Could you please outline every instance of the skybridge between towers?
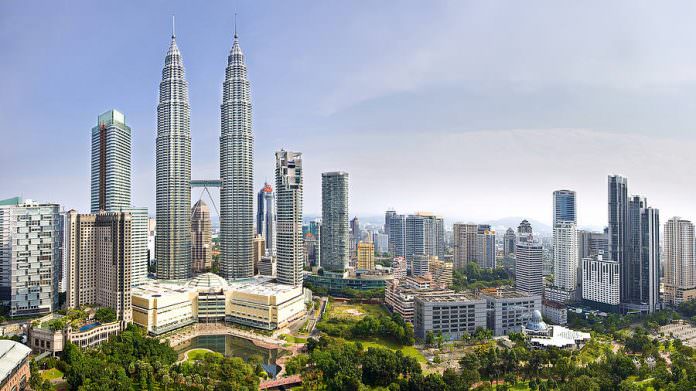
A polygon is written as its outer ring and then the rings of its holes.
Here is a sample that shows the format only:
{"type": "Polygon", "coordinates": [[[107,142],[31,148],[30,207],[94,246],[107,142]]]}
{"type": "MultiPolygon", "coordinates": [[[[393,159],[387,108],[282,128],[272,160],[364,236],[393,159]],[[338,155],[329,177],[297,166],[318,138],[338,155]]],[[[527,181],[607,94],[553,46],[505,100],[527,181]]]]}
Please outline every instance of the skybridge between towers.
{"type": "Polygon", "coordinates": [[[219,218],[219,211],[217,207],[216,203],[214,199],[210,193],[209,188],[221,188],[221,179],[202,179],[200,180],[190,180],[190,188],[203,188],[199,197],[201,199],[204,192],[207,193],[214,208],[217,214],[219,218]]]}

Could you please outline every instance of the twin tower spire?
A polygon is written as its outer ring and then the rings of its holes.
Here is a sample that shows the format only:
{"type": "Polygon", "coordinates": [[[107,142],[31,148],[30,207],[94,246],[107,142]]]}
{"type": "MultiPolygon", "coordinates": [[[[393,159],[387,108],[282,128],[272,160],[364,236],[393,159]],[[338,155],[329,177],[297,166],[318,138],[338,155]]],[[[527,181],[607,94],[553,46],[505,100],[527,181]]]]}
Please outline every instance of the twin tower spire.
{"type": "MultiPolygon", "coordinates": [[[[181,54],[176,43],[174,18],[172,21],[172,40],[165,59],[159,91],[159,103],[157,107],[156,176],[156,215],[157,221],[155,251],[158,278],[172,280],[189,278],[192,274],[191,239],[191,156],[190,111],[187,83],[181,54]]],[[[229,54],[223,86],[223,100],[221,106],[220,165],[221,188],[220,193],[220,274],[227,279],[253,277],[252,243],[253,237],[253,143],[250,89],[244,55],[239,45],[235,19],[234,42],[229,54]]]]}

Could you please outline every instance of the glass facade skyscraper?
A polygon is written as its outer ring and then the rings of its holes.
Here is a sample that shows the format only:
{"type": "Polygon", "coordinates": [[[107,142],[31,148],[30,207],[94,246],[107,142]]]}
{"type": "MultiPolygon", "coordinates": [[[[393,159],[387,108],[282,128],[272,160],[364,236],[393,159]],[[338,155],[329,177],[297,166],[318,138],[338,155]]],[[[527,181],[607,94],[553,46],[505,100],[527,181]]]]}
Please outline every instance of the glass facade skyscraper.
{"type": "Polygon", "coordinates": [[[349,228],[348,205],[348,172],[328,172],[322,174],[322,219],[320,244],[321,258],[321,267],[329,271],[343,271],[349,266],[349,228]]]}
{"type": "Polygon", "coordinates": [[[220,247],[221,251],[220,262],[220,271],[222,276],[227,279],[245,278],[252,277],[254,272],[252,243],[254,234],[253,227],[254,222],[253,203],[253,152],[252,111],[250,89],[244,55],[240,47],[238,37],[235,32],[233,46],[229,54],[223,87],[223,101],[221,105],[220,168],[221,187],[220,192],[220,247]]]}
{"type": "Polygon", "coordinates": [[[277,220],[278,224],[277,237],[277,279],[279,283],[296,286],[301,286],[303,281],[303,258],[304,252],[302,230],[303,184],[302,157],[301,153],[282,150],[276,153],[276,164],[277,220]]]}
{"type": "Polygon", "coordinates": [[[155,246],[155,256],[157,264],[157,277],[161,279],[184,279],[192,276],[191,247],[191,225],[190,221],[191,211],[191,154],[190,109],[188,95],[188,86],[185,76],[182,57],[173,34],[166,57],[159,90],[159,103],[157,107],[156,172],[156,216],[157,220],[155,246]]]}

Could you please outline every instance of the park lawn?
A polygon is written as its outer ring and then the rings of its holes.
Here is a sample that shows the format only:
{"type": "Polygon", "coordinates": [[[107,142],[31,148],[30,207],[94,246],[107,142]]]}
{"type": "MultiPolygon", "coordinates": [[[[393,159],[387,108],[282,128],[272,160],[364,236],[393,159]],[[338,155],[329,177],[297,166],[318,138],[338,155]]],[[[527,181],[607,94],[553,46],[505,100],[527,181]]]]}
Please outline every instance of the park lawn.
{"type": "Polygon", "coordinates": [[[301,343],[305,343],[307,342],[307,338],[306,338],[295,336],[288,334],[284,334],[280,335],[280,339],[281,338],[287,341],[287,342],[300,344],[301,343]]]}
{"type": "Polygon", "coordinates": [[[366,315],[378,316],[383,315],[389,316],[388,311],[383,306],[376,304],[348,303],[337,302],[335,301],[330,303],[327,312],[327,318],[352,319],[359,319],[366,315]]]}
{"type": "MultiPolygon", "coordinates": [[[[509,390],[521,391],[530,390],[528,383],[528,381],[524,381],[522,382],[518,382],[509,390]]],[[[493,388],[496,389],[497,389],[497,385],[493,388]]]]}
{"type": "Polygon", "coordinates": [[[395,351],[400,350],[404,356],[412,357],[415,358],[418,362],[424,364],[428,362],[423,355],[413,346],[403,346],[387,340],[375,338],[370,340],[358,340],[353,342],[359,342],[363,345],[364,349],[368,349],[370,347],[377,347],[388,348],[395,351]]]}
{"type": "Polygon", "coordinates": [[[41,372],[41,377],[46,380],[50,380],[48,381],[59,379],[63,377],[64,375],[61,371],[56,368],[52,368],[41,372]]]}
{"type": "Polygon", "coordinates": [[[219,353],[217,353],[207,349],[198,348],[200,349],[192,349],[186,352],[188,362],[189,361],[195,361],[202,360],[206,354],[211,353],[219,355],[222,355],[219,353]]]}

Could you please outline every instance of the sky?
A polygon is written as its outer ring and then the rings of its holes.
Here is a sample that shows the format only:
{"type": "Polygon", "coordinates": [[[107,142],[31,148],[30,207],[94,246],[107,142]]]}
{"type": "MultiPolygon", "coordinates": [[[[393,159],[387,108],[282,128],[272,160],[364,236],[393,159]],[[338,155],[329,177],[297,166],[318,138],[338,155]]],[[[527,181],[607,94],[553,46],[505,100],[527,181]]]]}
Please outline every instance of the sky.
{"type": "MultiPolygon", "coordinates": [[[[171,15],[176,15],[176,38],[183,57],[190,94],[192,143],[192,177],[201,179],[219,176],[220,103],[227,55],[232,45],[236,12],[241,46],[246,55],[253,103],[254,169],[256,188],[273,179],[274,152],[282,148],[304,152],[304,214],[320,214],[321,172],[341,170],[350,173],[350,214],[375,217],[391,207],[400,212],[430,211],[444,216],[447,221],[480,221],[518,216],[551,223],[553,189],[577,190],[579,226],[604,227],[607,219],[607,174],[628,176],[629,193],[645,196],[650,205],[660,209],[663,221],[675,215],[696,220],[694,168],[696,164],[696,34],[695,2],[591,1],[310,1],[59,1],[36,3],[15,1],[0,1],[0,199],[17,195],[87,212],[89,208],[90,133],[100,113],[113,108],[123,112],[133,132],[133,204],[154,210],[156,113],[158,87],[171,33],[171,15]]],[[[194,202],[201,192],[193,189],[194,202]]]]}

